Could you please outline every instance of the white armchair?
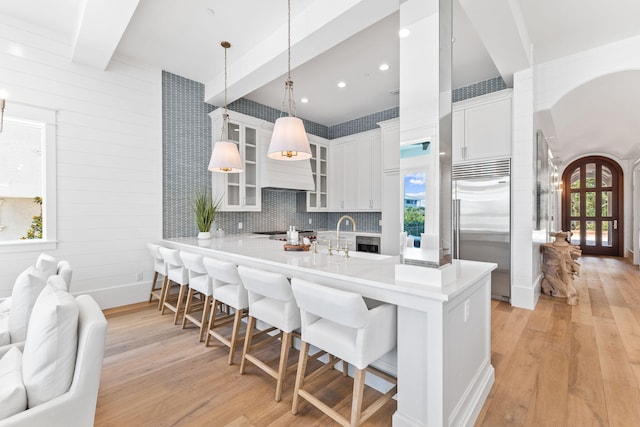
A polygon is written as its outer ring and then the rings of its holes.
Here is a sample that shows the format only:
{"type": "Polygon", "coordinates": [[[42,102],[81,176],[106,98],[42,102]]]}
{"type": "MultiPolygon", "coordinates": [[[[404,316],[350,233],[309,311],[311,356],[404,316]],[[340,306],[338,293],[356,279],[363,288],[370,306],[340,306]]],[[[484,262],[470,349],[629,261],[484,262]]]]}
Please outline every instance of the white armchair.
{"type": "MultiPolygon", "coordinates": [[[[17,426],[26,427],[50,427],[89,426],[93,425],[105,346],[107,322],[102,312],[94,299],[86,295],[76,297],[79,311],[78,316],[78,334],[77,349],[74,372],[69,390],[55,398],[0,421],[0,427],[17,426]]],[[[0,351],[0,359],[10,347],[0,351]]]]}

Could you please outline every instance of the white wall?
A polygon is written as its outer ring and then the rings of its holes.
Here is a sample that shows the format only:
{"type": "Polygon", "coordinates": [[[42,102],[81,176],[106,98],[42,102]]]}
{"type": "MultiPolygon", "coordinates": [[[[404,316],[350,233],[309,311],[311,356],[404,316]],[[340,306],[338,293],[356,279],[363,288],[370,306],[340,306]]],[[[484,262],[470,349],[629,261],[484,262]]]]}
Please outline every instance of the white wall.
{"type": "MultiPolygon", "coordinates": [[[[94,295],[103,308],[144,300],[147,295],[152,266],[144,243],[161,239],[162,204],[161,73],[160,69],[152,69],[128,60],[113,59],[105,72],[71,63],[71,44],[5,16],[0,16],[0,87],[9,93],[6,108],[8,114],[13,101],[57,110],[57,249],[49,252],[56,257],[69,260],[73,268],[72,293],[88,293],[94,295]]],[[[18,274],[36,259],[38,252],[16,250],[0,255],[0,296],[8,295],[18,274]]]]}

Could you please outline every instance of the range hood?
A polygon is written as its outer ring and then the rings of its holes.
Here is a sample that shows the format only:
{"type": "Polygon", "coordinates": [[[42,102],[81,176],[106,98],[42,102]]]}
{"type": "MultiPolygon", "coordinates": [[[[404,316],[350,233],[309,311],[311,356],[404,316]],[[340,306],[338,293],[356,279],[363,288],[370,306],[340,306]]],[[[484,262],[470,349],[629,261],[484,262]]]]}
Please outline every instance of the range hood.
{"type": "Polygon", "coordinates": [[[310,160],[292,161],[280,161],[268,158],[266,153],[268,144],[263,144],[264,148],[264,152],[260,159],[261,162],[260,183],[261,188],[275,188],[296,190],[309,191],[315,191],[315,186],[312,174],[310,160]]]}

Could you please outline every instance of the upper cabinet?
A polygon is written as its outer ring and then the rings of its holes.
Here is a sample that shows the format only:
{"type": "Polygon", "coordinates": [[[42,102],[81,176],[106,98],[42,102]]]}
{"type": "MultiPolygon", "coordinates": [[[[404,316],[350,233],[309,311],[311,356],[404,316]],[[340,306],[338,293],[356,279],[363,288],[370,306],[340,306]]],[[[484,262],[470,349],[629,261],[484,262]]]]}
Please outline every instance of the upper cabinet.
{"type": "Polygon", "coordinates": [[[511,153],[512,135],[512,90],[509,89],[466,100],[453,104],[452,127],[452,159],[453,163],[491,158],[509,157],[511,153]]]}
{"type": "Polygon", "coordinates": [[[382,206],[382,144],[380,130],[378,129],[332,140],[330,155],[329,194],[329,207],[331,211],[380,211],[382,206]]]}
{"type": "MultiPolygon", "coordinates": [[[[220,196],[223,202],[219,210],[226,211],[261,211],[261,189],[259,179],[260,162],[258,160],[261,147],[264,142],[265,132],[261,132],[259,120],[236,113],[230,113],[228,140],[235,142],[238,146],[243,166],[243,172],[226,174],[222,173],[212,173],[212,185],[214,201],[220,196]]],[[[213,143],[220,139],[222,124],[222,109],[219,108],[211,112],[213,143]]]]}
{"type": "Polygon", "coordinates": [[[327,211],[329,206],[328,193],[328,170],[329,148],[327,145],[316,142],[310,138],[310,143],[312,154],[312,158],[310,159],[312,176],[314,183],[314,190],[306,192],[306,211],[327,211]]]}

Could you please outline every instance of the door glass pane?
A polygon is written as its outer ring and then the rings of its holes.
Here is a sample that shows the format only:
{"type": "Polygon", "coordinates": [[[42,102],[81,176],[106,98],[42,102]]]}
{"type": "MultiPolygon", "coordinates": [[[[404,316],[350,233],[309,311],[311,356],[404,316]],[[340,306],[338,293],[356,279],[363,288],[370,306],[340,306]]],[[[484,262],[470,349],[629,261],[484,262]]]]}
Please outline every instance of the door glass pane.
{"type": "Polygon", "coordinates": [[[586,165],[586,175],[585,184],[586,188],[595,188],[596,184],[596,165],[593,163],[589,163],[587,164],[586,165]]]}
{"type": "Polygon", "coordinates": [[[586,245],[589,246],[595,246],[596,242],[596,222],[594,221],[587,221],[585,222],[586,232],[586,245]]]}
{"type": "Polygon", "coordinates": [[[611,217],[612,213],[610,209],[612,198],[612,192],[610,191],[603,191],[601,192],[602,202],[602,207],[601,216],[605,217],[610,215],[611,217]]]}
{"type": "Polygon", "coordinates": [[[311,159],[310,165],[311,163],[311,168],[312,174],[314,174],[315,176],[317,169],[317,163],[315,159],[311,159]]]}
{"type": "Polygon", "coordinates": [[[601,181],[601,186],[604,187],[611,187],[612,185],[612,177],[611,170],[606,166],[602,166],[601,171],[602,176],[601,181]]]}
{"type": "Polygon", "coordinates": [[[571,216],[574,217],[576,216],[580,216],[580,193],[572,193],[571,196],[571,216]]]}
{"type": "Polygon", "coordinates": [[[240,138],[239,131],[239,124],[229,123],[228,126],[228,137],[230,141],[233,141],[238,142],[240,138]]]}
{"type": "Polygon", "coordinates": [[[247,163],[246,166],[245,177],[245,181],[246,185],[254,185],[254,187],[257,183],[256,176],[256,165],[251,163],[247,163]]]}
{"type": "Polygon", "coordinates": [[[256,206],[257,204],[256,191],[256,187],[251,187],[247,186],[245,190],[246,196],[246,206],[256,206]]]}
{"type": "Polygon", "coordinates": [[[327,207],[327,198],[326,194],[321,194],[320,197],[320,207],[327,207]]]}
{"type": "MultiPolygon", "coordinates": [[[[317,156],[317,146],[314,144],[310,144],[312,159],[316,160],[315,159],[317,156]]],[[[316,163],[312,161],[311,164],[316,163]]]]}
{"type": "Polygon", "coordinates": [[[246,144],[252,145],[255,146],[256,144],[256,129],[247,127],[245,129],[245,140],[246,144]]]}
{"type": "Polygon", "coordinates": [[[245,160],[249,162],[255,162],[256,160],[256,148],[257,147],[249,145],[245,146],[245,160]]]}
{"type": "Polygon", "coordinates": [[[580,221],[571,221],[571,244],[578,245],[580,245],[581,237],[581,232],[580,221]]]}
{"type": "Polygon", "coordinates": [[[608,231],[613,230],[612,221],[602,221],[601,240],[601,245],[604,247],[612,247],[612,234],[608,231]]]}
{"type": "Polygon", "coordinates": [[[571,187],[572,189],[576,189],[580,188],[580,168],[576,168],[571,175],[571,187]]]}
{"type": "Polygon", "coordinates": [[[326,161],[322,160],[320,164],[320,173],[326,175],[327,171],[327,165],[326,161]]]}
{"type": "Polygon", "coordinates": [[[327,158],[327,151],[326,147],[321,146],[320,149],[320,159],[322,160],[326,160],[327,158]]]}
{"type": "Polygon", "coordinates": [[[588,217],[594,217],[596,214],[596,193],[594,192],[589,192],[585,193],[585,208],[586,210],[585,215],[588,217]]]}
{"type": "MultiPolygon", "coordinates": [[[[238,206],[240,203],[240,195],[239,190],[240,192],[239,186],[231,186],[231,185],[227,187],[227,191],[228,201],[227,200],[228,205],[238,206]]],[[[232,175],[238,175],[236,174],[229,174],[232,175]]]]}
{"type": "Polygon", "coordinates": [[[327,192],[327,180],[326,176],[321,176],[320,179],[320,192],[325,193],[327,192]]]}
{"type": "Polygon", "coordinates": [[[239,185],[240,174],[238,173],[231,173],[227,175],[228,183],[230,185],[239,185]]]}
{"type": "Polygon", "coordinates": [[[309,202],[309,207],[313,208],[317,207],[316,200],[316,193],[314,192],[309,192],[308,198],[309,202]]]}

